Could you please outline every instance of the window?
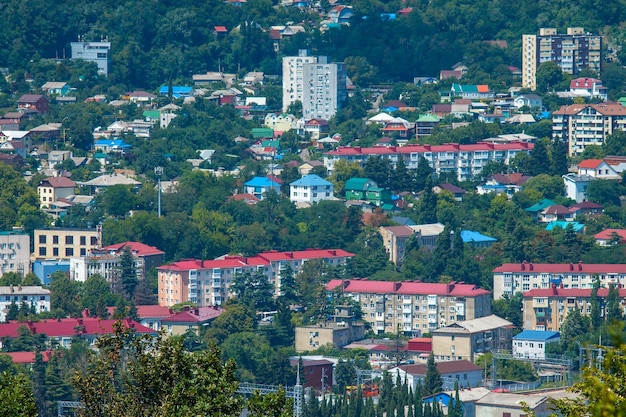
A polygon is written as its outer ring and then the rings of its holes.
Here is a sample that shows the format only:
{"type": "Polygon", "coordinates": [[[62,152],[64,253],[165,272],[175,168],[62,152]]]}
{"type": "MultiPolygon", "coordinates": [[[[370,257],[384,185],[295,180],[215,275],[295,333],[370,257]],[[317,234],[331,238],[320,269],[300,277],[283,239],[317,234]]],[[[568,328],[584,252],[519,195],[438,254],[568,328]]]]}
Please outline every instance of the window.
{"type": "Polygon", "coordinates": [[[59,256],[59,251],[58,247],[54,247],[53,250],[53,256],[59,256]]]}
{"type": "Polygon", "coordinates": [[[73,240],[73,236],[65,236],[65,244],[70,245],[72,245],[74,243],[73,240]]]}
{"type": "Polygon", "coordinates": [[[46,235],[39,235],[39,243],[41,244],[45,244],[46,242],[46,235]]]}
{"type": "Polygon", "coordinates": [[[72,256],[74,255],[73,250],[73,248],[66,248],[65,252],[65,256],[72,256]]]}
{"type": "Polygon", "coordinates": [[[86,236],[80,236],[80,245],[85,246],[86,244],[86,236]]]}
{"type": "Polygon", "coordinates": [[[57,235],[53,235],[53,244],[58,244],[58,240],[59,240],[57,235]]]}
{"type": "Polygon", "coordinates": [[[39,256],[46,256],[46,248],[44,247],[40,247],[39,250],[39,256]]]}
{"type": "Polygon", "coordinates": [[[80,251],[80,256],[86,256],[86,250],[85,248],[81,248],[80,251]]]}
{"type": "Polygon", "coordinates": [[[98,238],[96,236],[92,236],[91,238],[90,236],[90,245],[94,246],[97,245],[98,241],[98,238]]]}

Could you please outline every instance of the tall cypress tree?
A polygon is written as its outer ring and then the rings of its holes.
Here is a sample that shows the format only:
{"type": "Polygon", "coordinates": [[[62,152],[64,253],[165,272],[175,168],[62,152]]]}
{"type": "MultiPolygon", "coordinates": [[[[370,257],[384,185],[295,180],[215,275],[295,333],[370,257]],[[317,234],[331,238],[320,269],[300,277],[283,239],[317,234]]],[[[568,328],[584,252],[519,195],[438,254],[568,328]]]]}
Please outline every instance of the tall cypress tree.
{"type": "Polygon", "coordinates": [[[591,309],[590,314],[591,330],[592,332],[600,328],[602,323],[601,306],[601,301],[598,295],[598,290],[600,286],[600,281],[598,275],[593,275],[593,287],[591,293],[590,299],[591,309]]]}
{"type": "Polygon", "coordinates": [[[610,322],[622,320],[623,316],[621,307],[620,303],[619,292],[619,284],[611,284],[609,288],[606,305],[606,319],[607,323],[612,323],[610,322]]]}
{"type": "Polygon", "coordinates": [[[442,391],[443,385],[443,381],[440,373],[437,367],[432,351],[427,361],[427,369],[424,381],[423,395],[428,396],[433,395],[442,391]]]}
{"type": "Polygon", "coordinates": [[[419,224],[431,224],[437,222],[437,196],[433,190],[433,181],[432,176],[428,176],[425,183],[424,192],[423,192],[418,205],[419,209],[419,224]]]}

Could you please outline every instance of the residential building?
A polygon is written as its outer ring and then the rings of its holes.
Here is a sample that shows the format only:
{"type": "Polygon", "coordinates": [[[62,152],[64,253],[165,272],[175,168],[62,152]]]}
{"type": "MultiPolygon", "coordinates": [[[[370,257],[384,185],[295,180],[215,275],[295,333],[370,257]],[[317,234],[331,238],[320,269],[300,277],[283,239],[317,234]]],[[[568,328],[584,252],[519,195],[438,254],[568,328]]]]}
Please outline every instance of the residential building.
{"type": "Polygon", "coordinates": [[[505,294],[510,296],[516,293],[539,289],[549,290],[554,285],[561,286],[565,289],[591,289],[593,285],[593,276],[598,275],[602,287],[606,288],[609,284],[616,283],[626,284],[626,264],[586,264],[582,262],[576,263],[546,264],[535,264],[524,261],[523,263],[507,263],[493,270],[494,277],[493,294],[496,300],[502,298],[505,294]]]}
{"type": "Polygon", "coordinates": [[[345,200],[360,200],[369,202],[378,207],[382,207],[386,203],[391,202],[391,191],[379,187],[374,181],[367,178],[351,178],[344,184],[345,200]]]}
{"type": "Polygon", "coordinates": [[[461,238],[464,244],[467,244],[475,248],[487,248],[492,246],[498,239],[488,236],[487,236],[475,231],[465,230],[461,230],[461,238]]]}
{"type": "Polygon", "coordinates": [[[66,198],[75,194],[76,183],[70,179],[63,176],[57,177],[49,177],[43,180],[38,184],[37,189],[40,201],[40,208],[45,209],[50,208],[51,204],[63,198],[66,198]]]}
{"type": "Polygon", "coordinates": [[[601,159],[585,159],[577,164],[578,171],[578,175],[586,175],[590,176],[594,178],[605,179],[621,179],[620,173],[616,172],[612,165],[601,159]]]}
{"type": "Polygon", "coordinates": [[[560,333],[555,331],[525,330],[513,337],[512,344],[512,355],[518,358],[533,359],[546,359],[546,346],[550,343],[558,343],[560,340],[560,333]]]}
{"type": "Polygon", "coordinates": [[[421,114],[418,118],[415,123],[415,132],[418,139],[427,136],[431,135],[434,128],[438,126],[440,122],[440,118],[436,115],[432,114],[421,114]]]}
{"type": "Polygon", "coordinates": [[[405,333],[417,336],[458,321],[487,316],[491,314],[491,296],[490,292],[470,284],[452,282],[445,284],[410,281],[397,282],[360,279],[344,280],[335,279],[326,284],[326,291],[340,291],[360,304],[363,314],[363,320],[370,323],[373,331],[377,333],[393,333],[399,330],[405,333]]]}
{"type": "Polygon", "coordinates": [[[274,131],[282,132],[286,132],[296,127],[296,122],[297,120],[295,116],[291,114],[281,113],[283,114],[268,113],[264,119],[264,126],[268,127],[274,131]]]}
{"type": "Polygon", "coordinates": [[[464,189],[448,183],[440,183],[440,184],[433,186],[433,190],[437,195],[443,191],[448,192],[453,196],[456,201],[462,201],[463,197],[466,193],[464,189]]]}
{"type": "Polygon", "coordinates": [[[589,175],[579,175],[571,173],[562,176],[564,181],[565,187],[565,193],[567,197],[579,203],[587,200],[587,189],[589,184],[594,178],[589,175]]]}
{"type": "Polygon", "coordinates": [[[68,259],[75,256],[86,256],[89,251],[101,247],[102,238],[100,229],[58,228],[43,228],[34,230],[34,251],[33,258],[41,260],[50,259],[68,259]]]}
{"type": "Polygon", "coordinates": [[[303,76],[303,90],[302,101],[303,117],[305,120],[316,119],[330,120],[343,105],[347,97],[346,70],[344,63],[330,63],[327,56],[319,56],[316,63],[304,63],[302,72],[303,76]]]}
{"type": "Polygon", "coordinates": [[[158,291],[159,305],[168,306],[188,301],[194,302],[199,306],[221,305],[232,295],[229,290],[231,282],[238,273],[248,273],[263,272],[271,284],[275,286],[275,295],[280,296],[281,270],[287,266],[291,267],[294,274],[298,274],[306,261],[313,260],[319,260],[334,266],[345,265],[347,260],[355,255],[339,249],[322,250],[312,249],[302,251],[284,252],[273,251],[264,252],[252,257],[228,256],[213,260],[205,260],[189,259],[158,267],[158,291]]]}
{"type": "Polygon", "coordinates": [[[456,397],[460,400],[462,404],[463,417],[476,417],[476,401],[492,392],[488,389],[483,387],[476,387],[469,389],[467,389],[459,384],[459,390],[451,390],[432,395],[424,398],[424,403],[430,403],[437,402],[441,407],[445,415],[447,415],[450,403],[455,401],[456,397]]]}
{"type": "Polygon", "coordinates": [[[47,82],[40,88],[43,92],[51,96],[65,96],[71,89],[69,84],[65,82],[47,82]]]}
{"type": "Polygon", "coordinates": [[[542,63],[550,61],[557,63],[564,73],[576,74],[583,69],[587,68],[597,73],[601,73],[602,63],[601,55],[602,45],[602,36],[587,33],[580,27],[574,28],[568,28],[566,34],[558,34],[556,28],[541,28],[538,35],[522,35],[522,87],[536,90],[537,86],[536,73],[537,69],[542,63]]]}
{"type": "Polygon", "coordinates": [[[0,231],[0,276],[8,272],[14,272],[24,277],[30,270],[30,235],[24,231],[18,230],[12,230],[10,231],[0,231]]]}
{"type": "Polygon", "coordinates": [[[542,97],[538,95],[534,94],[523,94],[518,96],[513,99],[513,104],[518,110],[523,107],[527,107],[530,109],[543,109],[542,97]]]}
{"type": "Polygon", "coordinates": [[[317,63],[317,57],[310,56],[308,50],[302,49],[298,51],[298,56],[283,57],[282,65],[283,85],[283,104],[282,111],[286,112],[290,104],[294,103],[296,101],[304,102],[304,91],[305,87],[304,78],[304,65],[317,63]]]}
{"type": "Polygon", "coordinates": [[[92,249],[84,256],[70,257],[70,276],[73,280],[83,282],[92,275],[98,274],[105,278],[110,282],[114,282],[119,276],[122,265],[121,261],[124,251],[128,248],[133,260],[133,268],[135,269],[138,280],[143,280],[150,269],[160,266],[164,263],[164,252],[155,247],[136,242],[124,242],[119,244],[107,246],[100,249],[92,249]]]}
{"type": "Polygon", "coordinates": [[[333,375],[334,365],[332,361],[326,359],[292,358],[290,360],[290,365],[294,368],[301,366],[303,367],[299,369],[300,374],[305,376],[303,384],[303,388],[309,388],[319,392],[327,392],[332,390],[334,379],[333,375]]]}
{"type": "Polygon", "coordinates": [[[521,417],[529,415],[529,411],[536,417],[548,417],[554,415],[547,395],[529,395],[505,392],[492,392],[475,401],[475,415],[482,417],[521,417]]]}
{"type": "Polygon", "coordinates": [[[68,318],[45,320],[37,321],[0,323],[0,349],[6,339],[15,339],[19,337],[19,329],[23,327],[27,329],[31,335],[45,335],[45,342],[48,347],[57,345],[64,348],[69,348],[71,345],[72,338],[78,336],[87,342],[89,346],[94,347],[97,340],[101,335],[109,334],[113,334],[116,324],[121,322],[122,328],[131,329],[138,335],[148,334],[149,335],[157,335],[154,330],[143,326],[137,322],[128,318],[121,320],[104,320],[100,318],[92,317],[83,317],[81,318],[68,318]]]}
{"type": "Polygon", "coordinates": [[[461,181],[469,180],[482,173],[483,167],[490,161],[503,163],[508,165],[519,152],[527,153],[534,148],[534,144],[522,141],[512,141],[505,143],[499,143],[479,142],[475,144],[468,144],[422,145],[412,144],[404,146],[378,146],[369,148],[341,146],[324,154],[324,163],[329,174],[334,170],[334,163],[339,160],[344,160],[351,163],[355,162],[362,167],[370,156],[388,157],[394,168],[399,158],[403,158],[408,170],[416,170],[421,157],[426,159],[437,175],[448,172],[456,173],[457,179],[461,181]]]}
{"type": "Polygon", "coordinates": [[[48,113],[49,109],[49,103],[48,99],[44,96],[39,94],[25,94],[18,98],[17,105],[18,110],[27,111],[31,111],[41,115],[48,113]]]}
{"type": "Polygon", "coordinates": [[[432,347],[435,359],[440,361],[465,360],[474,361],[477,355],[491,351],[510,350],[513,330],[515,326],[509,321],[495,315],[482,317],[456,322],[432,331],[432,347]]]}
{"type": "Polygon", "coordinates": [[[414,137],[416,132],[416,124],[410,122],[403,118],[399,117],[395,117],[385,122],[383,127],[381,130],[382,133],[397,140],[404,139],[405,141],[414,137]]]}
{"type": "Polygon", "coordinates": [[[111,43],[107,41],[93,42],[87,42],[79,40],[79,42],[71,42],[70,45],[72,59],[81,59],[89,62],[93,62],[97,64],[99,74],[108,75],[111,60],[110,53],[111,43]]]}
{"type": "Polygon", "coordinates": [[[289,184],[290,188],[290,200],[295,203],[313,204],[323,200],[328,200],[334,198],[333,192],[334,186],[331,182],[327,181],[315,174],[309,174],[289,184]]]}
{"type": "MultiPolygon", "coordinates": [[[[161,320],[171,316],[175,313],[170,308],[157,305],[137,305],[136,307],[138,320],[140,324],[156,331],[160,331],[162,329],[161,320]]],[[[110,314],[114,314],[115,308],[109,307],[108,309],[110,314]]]]}
{"type": "Polygon", "coordinates": [[[406,243],[410,237],[414,235],[419,247],[433,251],[438,237],[443,231],[445,227],[440,223],[433,224],[413,225],[389,226],[381,226],[378,231],[381,234],[385,248],[389,255],[389,259],[397,265],[401,264],[404,257],[406,243]]]}
{"type": "Polygon", "coordinates": [[[214,320],[222,314],[225,310],[217,306],[209,306],[193,308],[185,306],[184,310],[173,314],[160,320],[162,329],[166,331],[169,336],[181,336],[186,334],[188,330],[192,331],[198,336],[200,336],[201,329],[207,326],[214,320]]]}
{"type": "Polygon", "coordinates": [[[523,175],[522,173],[513,173],[509,174],[494,174],[488,177],[487,181],[483,184],[477,186],[477,194],[485,194],[493,192],[500,194],[506,194],[510,199],[517,192],[522,190],[523,186],[531,177],[523,175]]]}
{"type": "Polygon", "coordinates": [[[97,193],[108,188],[117,185],[125,185],[135,189],[141,188],[141,182],[135,180],[124,175],[116,173],[111,174],[104,174],[91,180],[84,182],[79,182],[79,185],[89,187],[92,193],[97,193]]]}
{"type": "Polygon", "coordinates": [[[331,344],[337,347],[341,348],[355,341],[363,339],[365,334],[365,327],[362,321],[357,322],[350,306],[336,306],[335,313],[330,321],[326,321],[313,325],[299,326],[295,328],[295,347],[297,352],[302,352],[315,350],[322,346],[331,344]]]}
{"type": "Polygon", "coordinates": [[[50,289],[45,289],[41,286],[12,286],[0,286],[0,322],[6,322],[6,314],[7,314],[11,305],[16,304],[18,308],[24,303],[30,307],[34,307],[37,313],[50,311],[50,289]]]}
{"type": "Polygon", "coordinates": [[[328,15],[328,19],[333,23],[343,25],[349,25],[351,17],[355,16],[351,6],[340,5],[336,5],[329,10],[328,15]]]}
{"type": "MultiPolygon", "coordinates": [[[[591,312],[591,287],[583,288],[566,288],[554,284],[549,288],[533,289],[523,293],[523,317],[524,329],[530,330],[553,331],[559,332],[569,313],[576,309],[584,316],[589,316],[591,312]]],[[[605,316],[606,300],[609,292],[609,288],[599,288],[597,294],[600,300],[601,308],[601,317],[605,316]]],[[[626,299],[626,289],[621,287],[618,289],[620,301],[626,299]]],[[[620,308],[624,314],[625,305],[620,302],[620,308]]]]}
{"type": "Polygon", "coordinates": [[[626,108],[620,104],[607,102],[596,104],[575,104],[563,106],[552,114],[552,120],[553,140],[561,140],[567,142],[569,156],[581,155],[587,145],[602,145],[610,134],[618,130],[623,130],[626,126],[626,108]]]}
{"type": "Polygon", "coordinates": [[[253,195],[260,200],[264,198],[266,193],[270,192],[274,192],[279,196],[281,192],[280,189],[281,187],[279,183],[270,179],[266,177],[259,177],[257,176],[248,181],[244,185],[244,193],[253,195]]]}
{"type": "Polygon", "coordinates": [[[626,243],[626,229],[606,229],[594,235],[594,238],[597,245],[602,246],[610,246],[616,244],[622,244],[626,243]]]}
{"type": "Polygon", "coordinates": [[[482,100],[486,100],[495,98],[495,93],[491,91],[488,85],[464,85],[453,83],[451,89],[451,97],[462,98],[460,99],[482,100]]]}
{"type": "Polygon", "coordinates": [[[587,98],[599,98],[605,101],[608,99],[608,88],[603,86],[601,80],[593,78],[576,78],[570,82],[570,93],[577,96],[587,98]]]}
{"type": "Polygon", "coordinates": [[[313,140],[317,140],[322,138],[322,134],[328,134],[330,128],[328,120],[321,118],[316,118],[310,119],[303,123],[302,122],[306,119],[302,118],[303,119],[298,120],[296,124],[298,135],[304,136],[308,133],[313,140]]]}
{"type": "MultiPolygon", "coordinates": [[[[441,376],[443,383],[443,390],[454,390],[457,383],[459,387],[477,387],[482,385],[483,381],[483,369],[469,361],[465,360],[455,360],[453,361],[436,362],[437,369],[441,376]]],[[[406,382],[410,390],[415,391],[419,382],[423,386],[427,371],[427,364],[410,364],[396,367],[389,370],[394,382],[398,376],[401,381],[406,382]]]]}

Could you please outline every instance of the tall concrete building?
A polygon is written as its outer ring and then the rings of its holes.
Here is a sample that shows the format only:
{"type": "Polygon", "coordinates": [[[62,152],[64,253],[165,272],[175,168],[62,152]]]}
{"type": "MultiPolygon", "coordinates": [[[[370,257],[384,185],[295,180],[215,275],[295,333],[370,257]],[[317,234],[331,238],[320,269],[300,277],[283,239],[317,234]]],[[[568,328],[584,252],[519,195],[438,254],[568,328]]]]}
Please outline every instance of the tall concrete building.
{"type": "Polygon", "coordinates": [[[70,42],[71,52],[71,59],[80,59],[91,62],[94,62],[98,65],[98,74],[108,75],[109,68],[111,60],[110,59],[110,53],[111,43],[107,41],[93,42],[79,41],[79,42],[70,42]]]}
{"type": "Polygon", "coordinates": [[[297,56],[283,57],[283,111],[285,112],[291,103],[298,101],[303,102],[304,81],[303,77],[304,65],[311,63],[317,63],[317,57],[311,56],[309,55],[309,51],[305,49],[300,49],[297,56]]]}
{"type": "Polygon", "coordinates": [[[299,50],[298,56],[283,58],[283,111],[286,111],[290,104],[299,100],[303,106],[303,116],[305,120],[319,118],[329,120],[343,104],[347,96],[345,64],[341,63],[329,63],[327,57],[323,56],[318,57],[310,56],[308,50],[299,50]]]}
{"type": "Polygon", "coordinates": [[[585,33],[582,27],[567,28],[567,34],[558,34],[556,28],[541,28],[539,35],[522,35],[522,84],[524,88],[529,88],[533,90],[537,89],[536,72],[539,65],[545,62],[552,61],[558,64],[565,73],[576,74],[586,67],[599,73],[601,69],[601,58],[602,36],[585,33]]]}
{"type": "Polygon", "coordinates": [[[317,63],[313,63],[305,64],[303,70],[304,91],[303,92],[303,116],[305,120],[316,119],[320,118],[327,120],[334,116],[337,110],[341,108],[347,96],[346,81],[346,71],[344,63],[329,63],[327,57],[318,57],[317,63]]]}

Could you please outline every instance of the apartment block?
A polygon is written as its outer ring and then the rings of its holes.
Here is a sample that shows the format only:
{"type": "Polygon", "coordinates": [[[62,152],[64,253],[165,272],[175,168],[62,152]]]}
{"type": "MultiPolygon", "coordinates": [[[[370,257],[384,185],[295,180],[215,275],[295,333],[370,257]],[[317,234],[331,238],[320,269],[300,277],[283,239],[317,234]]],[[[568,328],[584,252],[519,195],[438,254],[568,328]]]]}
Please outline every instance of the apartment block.
{"type": "MultiPolygon", "coordinates": [[[[528,291],[523,294],[523,315],[524,329],[529,330],[536,330],[555,331],[559,332],[568,314],[576,309],[580,311],[581,315],[586,316],[590,315],[591,311],[591,305],[590,301],[592,288],[567,288],[552,286],[551,288],[543,289],[535,289],[528,291]]],[[[604,316],[605,302],[609,292],[608,288],[598,288],[598,296],[601,301],[601,315],[604,316]]],[[[618,288],[620,301],[626,298],[626,288],[618,288]]],[[[620,306],[624,312],[624,304],[620,302],[620,306]]]]}
{"type": "Polygon", "coordinates": [[[98,73],[106,76],[108,73],[111,61],[110,54],[111,43],[107,41],[93,42],[79,41],[79,42],[70,42],[71,54],[72,59],[81,59],[90,62],[96,63],[98,67],[98,73]]]}
{"type": "Polygon", "coordinates": [[[600,280],[601,287],[606,288],[611,284],[626,283],[626,264],[585,264],[581,262],[565,264],[536,264],[524,262],[515,264],[505,264],[493,270],[494,278],[493,291],[494,299],[499,299],[506,295],[510,296],[516,293],[524,293],[528,291],[541,289],[548,290],[554,285],[567,289],[591,289],[593,285],[593,278],[596,274],[600,280]]]}
{"type": "Polygon", "coordinates": [[[419,247],[430,251],[434,250],[438,238],[445,228],[444,224],[438,223],[433,224],[389,226],[380,226],[379,232],[383,240],[383,244],[389,256],[389,260],[393,262],[397,265],[401,265],[404,255],[407,241],[413,236],[417,239],[417,243],[419,247]]]}
{"type": "Polygon", "coordinates": [[[0,276],[8,272],[19,273],[22,277],[30,271],[30,234],[19,230],[13,230],[11,231],[0,231],[0,276]]]}
{"type": "Polygon", "coordinates": [[[317,63],[317,57],[311,56],[309,54],[309,50],[298,50],[298,56],[287,57],[283,57],[282,67],[283,81],[283,112],[286,112],[289,105],[296,101],[304,102],[304,65],[317,63]]]}
{"type": "Polygon", "coordinates": [[[295,332],[295,347],[297,352],[301,352],[315,350],[322,346],[330,344],[341,348],[354,341],[363,340],[365,333],[365,327],[363,323],[355,320],[351,306],[337,306],[332,320],[314,325],[296,327],[295,332]]]}
{"type": "Polygon", "coordinates": [[[86,256],[89,251],[101,247],[101,229],[46,228],[34,230],[34,252],[33,257],[38,260],[47,259],[68,259],[74,256],[86,256]]]}
{"type": "Polygon", "coordinates": [[[562,140],[568,144],[568,152],[570,156],[576,156],[581,154],[588,145],[602,145],[608,136],[617,130],[623,130],[626,126],[626,108],[619,103],[600,103],[598,104],[574,104],[567,106],[563,106],[552,114],[552,124],[553,140],[562,140]]]}
{"type": "Polygon", "coordinates": [[[329,63],[327,57],[318,57],[316,63],[307,63],[303,65],[303,82],[304,86],[302,103],[303,107],[303,120],[318,119],[328,120],[336,114],[337,110],[341,108],[347,97],[346,76],[346,71],[344,63],[329,63]]]}
{"type": "Polygon", "coordinates": [[[559,34],[555,28],[541,28],[539,35],[522,35],[522,86],[533,90],[537,89],[536,73],[537,69],[542,63],[550,61],[557,63],[564,73],[575,74],[586,68],[600,73],[602,61],[601,57],[602,41],[602,36],[586,33],[582,27],[567,28],[567,33],[559,34]]]}
{"type": "Polygon", "coordinates": [[[421,157],[425,158],[438,175],[449,172],[455,173],[459,181],[469,180],[482,173],[483,167],[490,161],[503,163],[508,165],[519,152],[528,153],[535,147],[532,143],[521,141],[512,141],[507,143],[479,142],[475,144],[418,145],[414,144],[403,146],[378,146],[366,148],[359,147],[341,146],[324,154],[324,164],[330,174],[334,169],[335,161],[342,160],[352,163],[356,162],[362,167],[369,157],[376,156],[388,158],[394,167],[400,158],[404,159],[405,164],[409,170],[416,170],[421,157]]]}
{"type": "Polygon", "coordinates": [[[338,249],[323,250],[311,249],[302,251],[286,252],[273,251],[261,253],[253,257],[227,256],[213,260],[182,260],[171,264],[158,267],[158,291],[159,305],[168,306],[183,302],[190,301],[202,306],[222,305],[232,295],[229,290],[231,282],[237,274],[262,272],[275,287],[275,295],[280,296],[281,276],[281,270],[289,265],[294,274],[298,274],[305,262],[317,259],[334,266],[345,265],[346,261],[354,255],[348,252],[338,249]]]}
{"type": "Polygon", "coordinates": [[[13,303],[20,307],[22,303],[24,303],[29,306],[35,307],[37,313],[48,311],[50,311],[50,290],[44,288],[40,286],[12,286],[4,286],[0,287],[0,322],[6,322],[6,314],[7,314],[11,305],[13,303]]]}
{"type": "Polygon", "coordinates": [[[402,332],[416,336],[459,321],[487,316],[491,314],[491,293],[474,285],[454,282],[444,284],[413,281],[396,282],[386,281],[373,281],[364,279],[336,280],[329,281],[326,287],[327,292],[339,290],[359,302],[363,313],[363,320],[370,323],[372,330],[379,334],[402,332]]]}

